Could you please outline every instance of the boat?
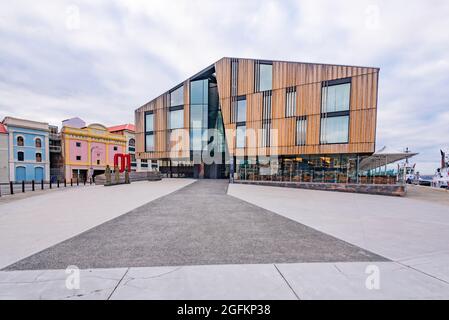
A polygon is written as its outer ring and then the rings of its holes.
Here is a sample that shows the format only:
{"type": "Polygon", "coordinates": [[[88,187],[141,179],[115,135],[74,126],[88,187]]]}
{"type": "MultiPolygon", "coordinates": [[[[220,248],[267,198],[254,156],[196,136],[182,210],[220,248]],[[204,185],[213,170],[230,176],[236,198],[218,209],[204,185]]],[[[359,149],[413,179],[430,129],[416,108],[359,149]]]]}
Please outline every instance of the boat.
{"type": "Polygon", "coordinates": [[[448,188],[449,180],[449,157],[446,151],[440,150],[441,156],[441,164],[440,168],[437,169],[434,176],[432,180],[432,187],[441,188],[448,188]]]}
{"type": "Polygon", "coordinates": [[[411,184],[418,179],[418,177],[415,173],[415,169],[416,163],[412,165],[408,162],[408,158],[403,162],[398,164],[398,168],[397,181],[399,182],[403,182],[409,184],[411,184]]]}
{"type": "MultiPolygon", "coordinates": [[[[413,165],[409,163],[409,157],[406,157],[405,160],[397,165],[398,166],[397,181],[409,184],[416,183],[419,179],[419,173],[415,173],[415,169],[416,163],[413,164],[413,165]]],[[[405,154],[409,154],[410,152],[408,148],[404,151],[405,154]]]]}

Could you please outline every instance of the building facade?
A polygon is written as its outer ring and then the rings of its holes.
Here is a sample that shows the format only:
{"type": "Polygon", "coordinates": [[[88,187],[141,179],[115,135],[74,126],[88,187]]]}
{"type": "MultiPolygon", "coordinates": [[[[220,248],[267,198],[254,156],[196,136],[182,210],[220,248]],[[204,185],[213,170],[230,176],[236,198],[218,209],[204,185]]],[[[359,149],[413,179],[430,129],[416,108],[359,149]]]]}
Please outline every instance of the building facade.
{"type": "Polygon", "coordinates": [[[135,111],[137,158],[157,160],[162,171],[201,178],[221,178],[231,176],[236,179],[311,181],[316,182],[351,182],[357,179],[359,161],[374,152],[376,128],[378,68],[292,62],[229,58],[223,58],[135,111]]]}
{"type": "Polygon", "coordinates": [[[7,129],[1,122],[0,124],[0,183],[8,183],[9,181],[9,165],[8,160],[9,156],[8,151],[9,150],[8,143],[9,145],[8,133],[7,129]]]}
{"type": "Polygon", "coordinates": [[[50,165],[50,178],[52,182],[63,181],[64,177],[64,163],[62,149],[61,134],[58,130],[58,126],[50,125],[49,128],[49,143],[50,165]]]}
{"type": "Polygon", "coordinates": [[[64,125],[69,123],[66,119],[61,131],[62,146],[64,162],[64,175],[67,180],[74,179],[79,179],[79,181],[84,181],[96,175],[104,173],[108,164],[113,170],[114,162],[114,155],[117,154],[125,153],[126,149],[126,138],[121,135],[110,133],[106,127],[100,124],[92,124],[85,127],[79,128],[64,125]]]}
{"type": "Polygon", "coordinates": [[[157,170],[157,161],[155,160],[137,159],[135,153],[136,153],[135,136],[135,125],[131,124],[122,124],[124,125],[119,125],[108,128],[109,132],[116,134],[123,135],[126,139],[126,153],[130,154],[131,158],[131,171],[141,172],[148,171],[157,170]]]}
{"type": "Polygon", "coordinates": [[[8,159],[9,165],[9,177],[10,181],[18,182],[25,181],[48,181],[50,177],[49,144],[49,127],[48,123],[39,122],[28,120],[6,117],[2,123],[7,126],[9,137],[9,155],[8,159]]]}

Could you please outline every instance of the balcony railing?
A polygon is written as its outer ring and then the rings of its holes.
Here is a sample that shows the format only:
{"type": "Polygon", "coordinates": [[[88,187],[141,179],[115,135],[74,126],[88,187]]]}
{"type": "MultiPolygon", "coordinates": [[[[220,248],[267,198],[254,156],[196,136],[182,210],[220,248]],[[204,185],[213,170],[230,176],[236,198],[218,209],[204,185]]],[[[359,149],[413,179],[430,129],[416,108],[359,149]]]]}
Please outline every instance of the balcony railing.
{"type": "Polygon", "coordinates": [[[52,153],[61,153],[62,149],[61,146],[49,146],[49,151],[52,153]]]}

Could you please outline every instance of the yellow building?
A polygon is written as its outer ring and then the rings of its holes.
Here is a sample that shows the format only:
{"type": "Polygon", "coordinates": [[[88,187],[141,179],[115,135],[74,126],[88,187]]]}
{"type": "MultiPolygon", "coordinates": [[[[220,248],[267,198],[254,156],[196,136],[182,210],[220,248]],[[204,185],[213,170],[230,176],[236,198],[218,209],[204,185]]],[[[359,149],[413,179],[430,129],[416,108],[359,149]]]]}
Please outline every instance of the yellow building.
{"type": "Polygon", "coordinates": [[[113,168],[115,154],[126,153],[126,138],[121,135],[110,133],[106,127],[100,124],[91,124],[87,126],[77,127],[70,120],[64,120],[61,132],[62,136],[62,146],[63,150],[65,178],[68,180],[72,179],[82,181],[87,180],[96,175],[104,173],[107,165],[113,168]]]}

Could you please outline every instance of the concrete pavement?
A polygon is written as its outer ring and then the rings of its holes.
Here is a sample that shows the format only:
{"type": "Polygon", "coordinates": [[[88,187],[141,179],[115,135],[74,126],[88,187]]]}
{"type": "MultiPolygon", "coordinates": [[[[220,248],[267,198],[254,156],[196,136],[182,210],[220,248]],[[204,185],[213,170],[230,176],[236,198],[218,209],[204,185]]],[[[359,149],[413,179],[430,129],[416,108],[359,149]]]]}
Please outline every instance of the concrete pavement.
{"type": "Polygon", "coordinates": [[[122,185],[110,187],[96,186],[81,188],[69,188],[59,191],[43,193],[39,195],[4,203],[0,202],[0,269],[8,265],[38,252],[132,210],[155,199],[177,190],[195,181],[188,179],[163,179],[162,181],[152,182],[138,182],[127,185],[122,185]]]}
{"type": "Polygon", "coordinates": [[[433,202],[410,196],[405,198],[358,194],[342,193],[244,185],[230,185],[228,190],[229,194],[313,228],[383,256],[402,265],[411,267],[428,274],[449,284],[449,213],[448,206],[439,201],[433,202]]]}
{"type": "Polygon", "coordinates": [[[169,266],[201,265],[210,264],[249,264],[313,262],[374,261],[386,261],[385,258],[276,214],[227,195],[228,181],[210,180],[201,180],[151,202],[123,215],[7,267],[6,270],[61,269],[73,264],[83,269],[98,268],[169,266]]]}
{"type": "MultiPolygon", "coordinates": [[[[449,299],[449,221],[445,201],[430,201],[417,197],[396,198],[379,196],[253,186],[229,185],[228,194],[243,200],[236,206],[225,209],[214,202],[202,204],[200,208],[209,208],[213,214],[205,215],[191,200],[195,195],[206,191],[191,187],[179,189],[193,181],[177,180],[164,180],[168,185],[138,185],[118,186],[114,197],[108,198],[98,189],[90,195],[79,193],[60,199],[58,215],[36,210],[44,195],[18,201],[34,201],[12,207],[14,213],[4,210],[8,204],[0,204],[0,261],[18,260],[28,256],[36,241],[35,250],[50,247],[47,251],[60,254],[63,242],[55,246],[58,237],[77,239],[78,251],[84,254],[97,254],[114,257],[115,252],[130,255],[118,240],[124,240],[121,225],[126,227],[132,214],[122,215],[133,208],[137,199],[160,198],[136,210],[136,216],[159,222],[158,244],[165,243],[162,235],[184,229],[180,225],[170,231],[178,221],[185,226],[185,230],[200,227],[199,234],[178,233],[179,238],[169,236],[166,244],[177,245],[187,238],[197,257],[223,257],[226,253],[238,252],[238,240],[224,252],[196,251],[205,245],[197,240],[203,238],[211,242],[210,233],[229,231],[229,238],[242,239],[243,243],[250,244],[259,239],[266,241],[249,247],[251,251],[243,251],[242,255],[255,252],[265,258],[254,264],[219,261],[225,264],[193,265],[190,253],[181,265],[171,265],[169,259],[164,266],[89,268],[80,270],[80,289],[69,290],[66,286],[67,275],[63,269],[0,271],[0,299],[428,299],[449,299]],[[273,246],[279,239],[286,253],[308,258],[307,263],[285,263],[275,259],[283,256],[273,255],[273,246]],[[314,243],[322,240],[319,247],[328,246],[338,259],[313,262],[314,243]],[[87,203],[95,203],[94,199],[99,199],[98,205],[107,204],[114,208],[111,214],[89,212],[87,203]],[[70,209],[66,214],[62,204],[75,203],[88,212],[83,214],[70,209]],[[176,189],[173,206],[163,206],[163,196],[176,189]],[[84,252],[83,245],[95,240],[101,241],[97,251],[84,252]],[[114,221],[114,214],[120,216],[113,229],[105,227],[109,234],[92,232],[103,228],[114,221]],[[376,258],[360,262],[360,252],[366,252],[376,258]],[[171,212],[181,200],[188,211],[171,212]],[[301,251],[294,250],[298,243],[294,236],[302,235],[301,251]],[[224,217],[233,222],[229,225],[223,224],[224,217]],[[345,256],[352,258],[345,262],[338,260],[345,256]],[[258,250],[268,244],[266,253],[258,250]],[[394,261],[380,261],[382,256],[394,261]],[[49,229],[39,218],[47,220],[49,229]],[[278,239],[275,233],[286,233],[278,239]],[[116,249],[109,247],[112,243],[118,244],[116,249]],[[247,230],[248,237],[238,232],[247,230]],[[216,216],[223,212],[228,216],[223,217],[216,216]],[[275,227],[265,229],[268,224],[275,227]],[[218,227],[212,230],[214,222],[218,227]]],[[[135,228],[129,231],[131,239],[149,230],[143,219],[134,219],[135,228]]],[[[210,197],[223,200],[223,191],[207,187],[210,197]]],[[[149,245],[143,241],[136,246],[137,250],[149,245]]],[[[157,244],[151,250],[158,251],[157,244]]]]}
{"type": "Polygon", "coordinates": [[[449,285],[414,269],[392,262],[347,262],[341,263],[260,264],[252,265],[214,265],[132,268],[92,269],[80,271],[80,289],[67,289],[66,284],[67,274],[62,270],[0,271],[0,299],[122,299],[167,299],[171,300],[219,299],[227,300],[242,299],[256,300],[260,299],[273,300],[282,299],[286,300],[295,299],[449,299],[449,285]],[[373,266],[379,270],[378,286],[371,286],[369,279],[373,266]]]}

